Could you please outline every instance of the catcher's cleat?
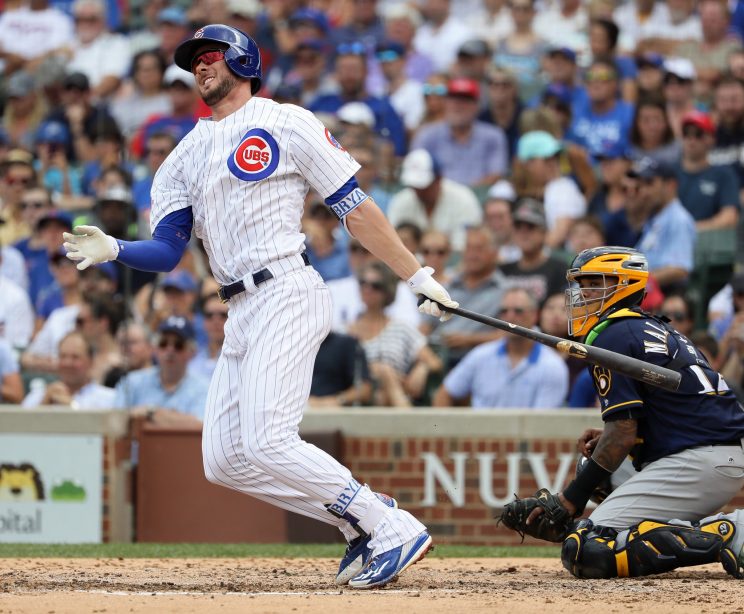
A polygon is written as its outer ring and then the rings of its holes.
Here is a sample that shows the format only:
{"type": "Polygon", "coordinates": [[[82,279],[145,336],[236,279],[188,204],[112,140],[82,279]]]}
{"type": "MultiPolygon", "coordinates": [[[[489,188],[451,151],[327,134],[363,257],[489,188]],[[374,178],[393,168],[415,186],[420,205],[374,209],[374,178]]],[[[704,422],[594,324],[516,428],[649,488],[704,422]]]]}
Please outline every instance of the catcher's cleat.
{"type": "MultiPolygon", "coordinates": [[[[368,547],[371,539],[370,535],[360,536],[348,543],[345,553],[340,563],[336,578],[336,585],[347,585],[350,579],[359,573],[368,561],[371,552],[368,547]]],[[[383,493],[374,493],[380,501],[386,504],[389,508],[398,509],[398,504],[395,498],[383,493]]]]}
{"type": "Polygon", "coordinates": [[[396,580],[401,573],[424,557],[432,547],[432,538],[426,531],[422,531],[420,534],[402,545],[382,553],[370,559],[365,567],[349,581],[349,587],[366,589],[380,587],[396,580]]]}

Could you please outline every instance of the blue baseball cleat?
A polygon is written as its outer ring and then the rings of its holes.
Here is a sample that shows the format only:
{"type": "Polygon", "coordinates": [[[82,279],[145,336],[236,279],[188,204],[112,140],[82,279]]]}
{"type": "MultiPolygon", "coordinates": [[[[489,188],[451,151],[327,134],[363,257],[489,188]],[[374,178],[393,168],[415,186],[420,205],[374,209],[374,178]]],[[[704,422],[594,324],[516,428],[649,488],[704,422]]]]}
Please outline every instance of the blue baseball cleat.
{"type": "Polygon", "coordinates": [[[398,575],[423,558],[432,547],[432,539],[428,532],[424,531],[419,535],[400,546],[378,555],[369,560],[366,566],[355,576],[348,583],[350,587],[364,589],[381,587],[397,579],[398,575]]]}
{"type": "MultiPolygon", "coordinates": [[[[368,535],[366,536],[361,536],[348,543],[345,553],[340,563],[338,572],[336,578],[337,585],[344,585],[348,584],[349,580],[360,572],[367,563],[370,553],[368,546],[372,536],[368,535]]],[[[398,509],[398,502],[392,497],[383,493],[374,493],[380,501],[386,504],[389,508],[398,509]]]]}

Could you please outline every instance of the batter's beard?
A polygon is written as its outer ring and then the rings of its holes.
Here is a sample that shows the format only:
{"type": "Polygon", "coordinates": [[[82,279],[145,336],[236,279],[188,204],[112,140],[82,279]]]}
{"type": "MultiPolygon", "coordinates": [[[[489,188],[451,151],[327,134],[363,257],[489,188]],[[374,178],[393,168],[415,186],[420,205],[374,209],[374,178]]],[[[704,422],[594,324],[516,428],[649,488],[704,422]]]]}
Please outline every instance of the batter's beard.
{"type": "Polygon", "coordinates": [[[227,96],[238,84],[238,80],[232,75],[226,75],[217,86],[208,92],[202,95],[202,98],[209,107],[214,106],[227,96]]]}

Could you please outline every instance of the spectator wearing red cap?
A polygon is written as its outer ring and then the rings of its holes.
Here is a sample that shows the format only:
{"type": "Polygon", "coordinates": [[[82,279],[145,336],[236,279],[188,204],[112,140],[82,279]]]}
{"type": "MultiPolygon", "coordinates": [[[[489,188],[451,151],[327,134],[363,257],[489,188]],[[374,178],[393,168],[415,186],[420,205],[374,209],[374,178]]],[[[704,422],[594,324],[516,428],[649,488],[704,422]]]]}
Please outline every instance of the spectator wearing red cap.
{"type": "Polygon", "coordinates": [[[501,128],[478,121],[480,90],[478,83],[473,80],[460,78],[449,81],[445,106],[445,120],[421,128],[411,144],[411,149],[426,149],[439,163],[444,177],[471,187],[489,186],[506,173],[509,159],[507,138],[501,128]]]}
{"type": "Polygon", "coordinates": [[[715,126],[708,115],[697,110],[684,116],[682,122],[683,138],[682,159],[679,171],[679,197],[682,203],[695,219],[697,231],[731,227],[737,224],[739,213],[739,191],[738,180],[733,170],[726,166],[711,166],[708,160],[708,156],[715,142],[715,126]]]}

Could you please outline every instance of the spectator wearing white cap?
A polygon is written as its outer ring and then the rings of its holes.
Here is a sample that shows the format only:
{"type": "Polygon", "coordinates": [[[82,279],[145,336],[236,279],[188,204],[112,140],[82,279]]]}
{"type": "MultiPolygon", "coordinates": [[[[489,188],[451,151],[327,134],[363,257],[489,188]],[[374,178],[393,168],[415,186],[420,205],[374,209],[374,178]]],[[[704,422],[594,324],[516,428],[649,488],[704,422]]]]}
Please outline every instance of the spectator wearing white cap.
{"type": "Polygon", "coordinates": [[[163,80],[168,95],[170,99],[171,109],[170,113],[150,116],[137,133],[131,144],[132,151],[139,157],[144,156],[146,143],[150,136],[157,133],[166,133],[172,135],[177,144],[187,133],[192,130],[201,115],[200,99],[196,90],[194,75],[173,64],[166,69],[163,80]]]}
{"type": "Polygon", "coordinates": [[[395,2],[383,10],[385,25],[385,32],[386,40],[394,41],[403,45],[405,50],[405,73],[409,78],[423,83],[434,71],[434,64],[429,56],[414,48],[414,38],[423,21],[421,15],[418,10],[409,4],[395,2]]]}
{"type": "Polygon", "coordinates": [[[89,80],[94,98],[107,98],[115,92],[128,72],[131,60],[129,43],[125,36],[109,32],[106,22],[106,7],[102,0],[75,0],[72,9],[75,21],[75,40],[72,57],[68,67],[68,71],[84,73],[89,80]]]}
{"type": "Polygon", "coordinates": [[[514,241],[514,233],[512,209],[517,197],[516,191],[510,182],[506,180],[499,180],[488,190],[487,198],[484,204],[484,223],[492,232],[499,251],[498,260],[500,265],[516,262],[521,256],[521,250],[514,241]]]}
{"type": "Polygon", "coordinates": [[[425,231],[432,229],[438,230],[448,235],[454,251],[461,251],[464,246],[466,227],[480,225],[482,218],[482,210],[474,193],[464,185],[443,177],[438,163],[429,152],[423,149],[417,149],[410,152],[403,161],[400,180],[405,187],[391,199],[388,211],[388,217],[392,225],[396,226],[403,222],[412,222],[425,231]]]}
{"type": "Polygon", "coordinates": [[[663,91],[669,121],[676,139],[680,140],[682,136],[682,119],[686,114],[695,110],[694,97],[694,86],[697,75],[694,65],[689,59],[673,57],[666,59],[663,66],[664,70],[663,91]]]}
{"type": "Polygon", "coordinates": [[[226,24],[230,26],[238,29],[255,39],[257,35],[258,25],[258,19],[263,10],[262,3],[258,0],[227,0],[227,17],[226,24]]]}

